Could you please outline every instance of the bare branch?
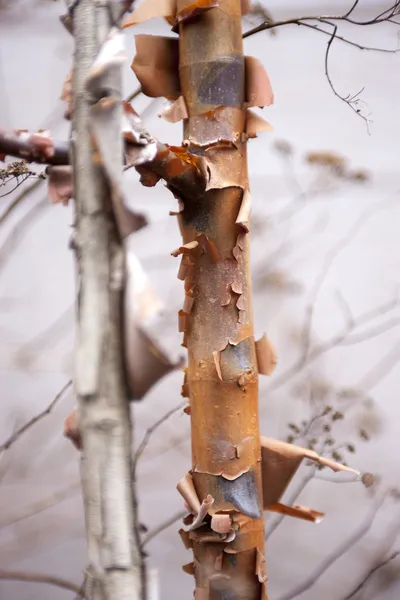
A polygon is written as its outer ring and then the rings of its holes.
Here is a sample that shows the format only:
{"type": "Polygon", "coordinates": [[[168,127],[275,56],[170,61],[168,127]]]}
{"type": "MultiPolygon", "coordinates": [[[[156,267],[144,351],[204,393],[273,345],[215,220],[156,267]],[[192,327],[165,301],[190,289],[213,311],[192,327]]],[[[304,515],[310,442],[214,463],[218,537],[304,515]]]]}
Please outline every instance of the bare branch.
{"type": "Polygon", "coordinates": [[[302,360],[306,360],[310,348],[312,324],[315,307],[318,296],[327,275],[338,257],[343,251],[354,239],[369,219],[379,211],[388,209],[399,202],[397,199],[395,201],[391,200],[386,203],[377,206],[375,205],[368,210],[361,214],[359,218],[355,221],[346,234],[332,246],[326,255],[322,267],[315,280],[311,293],[309,302],[306,311],[302,335],[303,349],[302,360]]]}
{"type": "MultiPolygon", "coordinates": [[[[276,389],[287,383],[288,380],[302,370],[306,366],[313,362],[322,355],[339,346],[345,345],[351,331],[369,323],[375,319],[386,314],[398,305],[397,300],[393,300],[362,314],[354,319],[350,328],[346,326],[344,329],[327,340],[315,346],[306,356],[302,355],[295,363],[271,382],[271,389],[276,389]]],[[[370,337],[368,337],[366,331],[359,335],[359,342],[361,343],[371,338],[381,334],[387,331],[390,328],[382,326],[369,329],[370,337]]],[[[392,324],[393,327],[397,326],[397,320],[393,319],[392,324]]],[[[387,368],[387,362],[386,358],[382,362],[387,368]]],[[[355,338],[354,343],[357,343],[355,338]]]]}
{"type": "Polygon", "coordinates": [[[382,359],[373,368],[369,373],[362,378],[357,387],[358,387],[368,392],[384,379],[400,361],[400,343],[398,343],[386,353],[382,359]]]}
{"type": "Polygon", "coordinates": [[[42,583],[51,585],[74,592],[79,598],[85,598],[85,594],[79,586],[67,580],[52,576],[41,574],[16,571],[6,571],[0,570],[0,580],[15,581],[33,583],[42,583]]]}
{"type": "MultiPolygon", "coordinates": [[[[342,15],[321,15],[297,17],[276,21],[272,21],[268,20],[253,28],[243,34],[243,38],[247,38],[260,32],[292,24],[305,26],[306,25],[310,26],[310,22],[346,22],[356,25],[363,26],[375,25],[386,21],[391,22],[393,17],[399,14],[399,8],[397,1],[389,10],[376,16],[375,18],[368,21],[359,21],[349,18],[354,9],[342,15]],[[389,12],[394,9],[395,12],[389,12]]],[[[341,41],[355,45],[360,49],[365,50],[369,50],[378,52],[397,53],[400,49],[388,49],[363,46],[358,45],[344,38],[339,38],[341,41]]],[[[328,32],[318,29],[318,31],[328,34],[328,32]]],[[[395,21],[394,24],[400,24],[395,21]]]]}
{"type": "Polygon", "coordinates": [[[311,588],[324,573],[342,556],[347,552],[363,537],[367,534],[371,527],[377,514],[386,498],[386,493],[376,501],[364,520],[361,524],[349,537],[339,544],[337,548],[328,555],[321,563],[303,582],[287,593],[281,596],[278,600],[291,600],[311,588]]]}
{"type": "Polygon", "coordinates": [[[389,563],[394,560],[400,555],[400,551],[394,551],[389,557],[382,561],[378,563],[372,568],[370,570],[364,578],[343,600],[349,600],[355,596],[365,585],[374,574],[379,570],[384,567],[389,563]]]}
{"type": "Polygon", "coordinates": [[[0,454],[6,450],[20,438],[24,433],[49,414],[52,413],[51,412],[67,390],[69,389],[72,384],[72,380],[69,380],[60,391],[45,410],[35,416],[26,423],[8,438],[0,447],[0,454]]]}
{"type": "Polygon", "coordinates": [[[187,511],[180,511],[173,515],[168,519],[155,528],[146,535],[143,540],[141,546],[143,548],[155,537],[170,526],[183,518],[187,513],[187,511]]]}
{"type": "Polygon", "coordinates": [[[142,91],[141,87],[140,87],[135,90],[126,98],[126,102],[130,103],[142,93],[142,91]]]}
{"type": "Polygon", "coordinates": [[[359,333],[360,334],[354,334],[347,337],[339,344],[342,346],[348,346],[361,343],[367,341],[384,333],[400,325],[400,317],[395,317],[376,326],[359,333]]]}
{"type": "MultiPolygon", "coordinates": [[[[205,186],[204,177],[192,161],[185,161],[179,154],[175,154],[168,146],[156,141],[147,131],[139,121],[142,136],[147,136],[157,144],[157,152],[153,160],[139,164],[133,161],[130,165],[129,158],[130,150],[137,147],[133,141],[125,141],[125,152],[127,156],[125,171],[135,166],[141,177],[141,182],[147,186],[154,186],[160,178],[167,183],[169,188],[176,191],[183,196],[196,196],[204,192],[205,186]],[[151,170],[152,178],[145,177],[151,170]]],[[[4,133],[0,128],[0,156],[8,155],[23,158],[25,161],[51,165],[68,165],[70,161],[69,148],[69,143],[44,137],[50,148],[54,148],[54,154],[43,153],[41,146],[38,151],[35,145],[31,144],[31,151],[28,142],[20,138],[13,132],[4,133]]],[[[32,138],[38,134],[26,134],[32,138]]]]}
{"type": "Polygon", "coordinates": [[[133,458],[133,471],[136,472],[137,464],[145,449],[153,433],[165,422],[169,419],[172,415],[181,410],[186,406],[187,402],[183,401],[173,408],[167,412],[151,426],[146,430],[145,434],[136,451],[133,458]]]}
{"type": "Polygon", "coordinates": [[[8,218],[15,210],[27,197],[30,193],[39,188],[42,183],[42,180],[37,180],[29,186],[24,189],[12,202],[2,214],[0,217],[0,226],[4,224],[4,223],[8,218]]]}
{"type": "Polygon", "coordinates": [[[369,123],[368,116],[363,115],[361,111],[360,104],[360,95],[363,91],[364,87],[360,91],[353,95],[342,96],[336,89],[332,81],[329,71],[329,56],[332,45],[337,33],[338,25],[324,21],[326,23],[332,26],[333,30],[330,38],[328,42],[325,54],[325,74],[331,89],[335,96],[347,104],[353,111],[356,115],[360,117],[365,121],[367,128],[369,134],[369,123]]]}
{"type": "Polygon", "coordinates": [[[386,22],[400,25],[393,17],[398,16],[400,9],[397,0],[390,8],[368,21],[361,21],[350,18],[358,4],[357,0],[349,10],[341,15],[323,15],[299,17],[278,21],[274,21],[269,18],[259,25],[246,32],[242,38],[246,38],[255,34],[261,31],[271,30],[284,25],[294,24],[300,26],[306,27],[323,34],[329,36],[329,39],[325,55],[325,73],[329,84],[335,96],[344,102],[359,116],[365,121],[369,134],[369,124],[368,115],[363,115],[361,111],[361,101],[359,96],[363,89],[353,95],[343,96],[337,92],[329,73],[328,64],[329,55],[333,41],[336,39],[359,49],[392,54],[399,52],[400,48],[392,49],[367,46],[359,44],[342,36],[337,35],[338,23],[345,22],[355,25],[362,26],[368,26],[386,22]],[[321,23],[333,29],[329,31],[323,28],[318,27],[317,23],[321,23]]]}
{"type": "Polygon", "coordinates": [[[65,142],[56,142],[47,137],[42,134],[24,132],[20,133],[13,131],[7,131],[0,128],[0,155],[9,155],[17,157],[28,162],[32,162],[56,165],[68,164],[69,160],[68,154],[69,152],[69,144],[65,142]]]}
{"type": "MultiPolygon", "coordinates": [[[[21,238],[23,233],[27,227],[31,225],[34,219],[48,207],[49,203],[47,199],[42,199],[29,208],[29,209],[18,222],[9,234],[0,248],[0,271],[3,266],[7,258],[11,255],[11,251],[14,250],[16,245],[21,238]]],[[[12,208],[15,209],[19,202],[12,208]]]]}
{"type": "Polygon", "coordinates": [[[12,516],[0,522],[0,529],[13,525],[26,519],[35,516],[56,505],[62,502],[72,495],[73,492],[80,488],[80,484],[76,483],[61,490],[56,491],[56,492],[43,500],[34,503],[27,508],[23,513],[16,516],[12,516]]]}

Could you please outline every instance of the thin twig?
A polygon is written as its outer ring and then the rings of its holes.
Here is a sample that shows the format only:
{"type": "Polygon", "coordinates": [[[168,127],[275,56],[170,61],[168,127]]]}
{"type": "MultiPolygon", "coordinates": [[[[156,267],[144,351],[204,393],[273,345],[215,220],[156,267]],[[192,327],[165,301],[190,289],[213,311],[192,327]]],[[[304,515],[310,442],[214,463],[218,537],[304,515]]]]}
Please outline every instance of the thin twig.
{"type": "Polygon", "coordinates": [[[80,484],[76,483],[54,493],[54,494],[29,506],[23,513],[16,516],[12,516],[0,522],[0,529],[10,526],[29,518],[37,515],[67,499],[75,491],[80,488],[80,484]]]}
{"type": "Polygon", "coordinates": [[[153,433],[165,422],[174,414],[185,407],[187,403],[186,402],[182,402],[167,412],[151,426],[146,430],[145,434],[136,451],[133,458],[133,471],[136,472],[137,464],[145,449],[153,433]]]}
{"type": "Polygon", "coordinates": [[[385,500],[386,494],[384,494],[374,504],[367,516],[361,524],[349,537],[339,544],[337,548],[326,557],[321,563],[303,582],[287,593],[278,598],[278,600],[291,600],[311,588],[324,573],[342,556],[347,552],[363,537],[368,533],[380,508],[385,500]]]}
{"type": "MultiPolygon", "coordinates": [[[[251,29],[243,34],[243,38],[247,38],[260,32],[292,24],[299,25],[309,24],[309,22],[319,22],[336,21],[347,22],[355,25],[364,26],[372,25],[388,21],[390,22],[391,16],[378,15],[376,18],[369,21],[357,21],[349,18],[349,14],[345,14],[341,15],[328,15],[302,16],[272,22],[268,21],[261,24],[251,29]]],[[[363,50],[368,50],[389,53],[394,53],[399,51],[399,49],[387,49],[356,45],[357,47],[363,50]]],[[[354,45],[353,43],[345,38],[338,38],[342,41],[354,45]]]]}
{"type": "Polygon", "coordinates": [[[377,564],[371,569],[360,583],[354,588],[352,592],[345,597],[344,600],[349,600],[355,596],[364,586],[369,580],[378,570],[382,568],[395,559],[400,555],[400,551],[395,551],[386,559],[382,561],[377,564]]]}
{"type": "Polygon", "coordinates": [[[368,21],[360,21],[350,18],[358,2],[355,2],[350,10],[341,15],[323,15],[291,18],[279,21],[274,21],[268,18],[261,24],[244,33],[243,38],[247,38],[261,31],[271,30],[284,25],[294,24],[300,26],[306,27],[323,34],[330,36],[325,54],[325,73],[329,84],[335,96],[347,104],[354,111],[356,115],[362,118],[365,122],[369,134],[369,122],[368,115],[363,115],[360,106],[360,100],[359,96],[363,89],[353,95],[343,96],[337,92],[329,73],[328,64],[329,55],[333,41],[336,39],[359,49],[392,54],[399,52],[400,48],[393,49],[364,46],[337,34],[338,22],[345,22],[360,26],[366,26],[378,24],[386,21],[399,25],[398,21],[393,21],[393,17],[400,14],[399,3],[396,1],[390,8],[368,21]],[[332,32],[326,30],[317,26],[318,22],[332,28],[332,32]]]}
{"type": "Polygon", "coordinates": [[[18,241],[22,240],[22,234],[28,226],[30,226],[35,218],[41,213],[49,207],[49,202],[47,198],[45,198],[29,207],[27,211],[21,218],[15,226],[10,232],[0,248],[0,270],[4,265],[6,260],[12,253],[18,241]]]}
{"type": "Polygon", "coordinates": [[[400,343],[397,343],[394,347],[389,350],[384,356],[371,370],[368,374],[364,376],[356,387],[368,392],[372,389],[385,378],[400,361],[400,343]]]}
{"type": "MultiPolygon", "coordinates": [[[[305,367],[309,365],[324,354],[339,346],[343,345],[349,333],[357,328],[362,326],[385,314],[394,309],[397,305],[397,299],[384,304],[362,314],[354,320],[350,329],[346,326],[344,329],[327,340],[317,345],[308,353],[306,357],[302,356],[291,366],[282,373],[271,382],[270,389],[278,389],[305,367]]],[[[371,337],[375,337],[380,334],[384,333],[388,329],[382,327],[378,334],[377,329],[371,330],[371,337]]],[[[360,342],[368,341],[366,335],[360,336],[360,342]]]]}
{"type": "Polygon", "coordinates": [[[188,511],[180,511],[176,513],[169,518],[151,531],[143,538],[141,546],[143,548],[155,537],[173,524],[185,517],[188,511]]]}
{"type": "Polygon", "coordinates": [[[353,111],[356,115],[363,119],[366,124],[368,133],[370,133],[369,128],[369,123],[368,116],[363,115],[360,108],[360,100],[359,96],[363,91],[364,87],[358,92],[352,96],[351,95],[343,96],[336,90],[329,72],[329,57],[332,44],[336,36],[338,27],[336,24],[326,22],[324,23],[331,25],[333,29],[331,36],[328,42],[325,54],[325,74],[328,81],[330,87],[335,96],[339,99],[346,103],[353,111]]]}
{"type": "Polygon", "coordinates": [[[72,380],[69,380],[51,402],[47,408],[40,413],[35,416],[26,423],[8,438],[0,447],[0,453],[1,453],[8,449],[14,443],[28,430],[45,417],[52,411],[58,402],[69,388],[72,384],[72,380]]]}
{"type": "Polygon", "coordinates": [[[67,580],[52,576],[41,574],[16,571],[6,571],[0,570],[0,580],[18,581],[23,582],[48,584],[74,592],[79,598],[85,598],[85,594],[79,586],[67,580]]]}
{"type": "Polygon", "coordinates": [[[126,98],[126,102],[130,103],[132,101],[142,93],[142,91],[141,86],[134,91],[126,98]]]}
{"type": "Polygon", "coordinates": [[[368,210],[361,214],[359,218],[355,221],[345,235],[332,246],[326,255],[321,269],[316,278],[311,292],[310,299],[307,307],[303,326],[302,337],[303,347],[302,360],[306,361],[311,341],[311,334],[313,317],[316,303],[320,290],[329,272],[337,258],[343,251],[354,239],[369,219],[381,210],[385,210],[398,203],[397,198],[395,201],[391,200],[384,204],[378,206],[374,205],[368,210]]]}

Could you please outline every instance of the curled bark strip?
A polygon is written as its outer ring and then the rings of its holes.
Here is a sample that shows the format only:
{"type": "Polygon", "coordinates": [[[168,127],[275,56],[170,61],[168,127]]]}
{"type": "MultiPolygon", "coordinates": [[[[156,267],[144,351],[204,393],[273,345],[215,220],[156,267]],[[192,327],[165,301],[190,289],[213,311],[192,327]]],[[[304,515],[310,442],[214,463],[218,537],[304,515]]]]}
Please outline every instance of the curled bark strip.
{"type": "Polygon", "coordinates": [[[178,482],[177,487],[178,491],[187,503],[190,509],[193,514],[199,514],[201,504],[194,486],[192,474],[188,473],[178,482]]]}
{"type": "Polygon", "coordinates": [[[276,367],[277,363],[277,356],[276,351],[272,343],[268,338],[265,333],[259,340],[255,342],[258,370],[260,374],[267,375],[272,375],[276,367]]]}
{"type": "Polygon", "coordinates": [[[320,523],[325,515],[324,513],[305,507],[299,505],[295,505],[291,507],[280,503],[265,506],[266,510],[293,517],[315,523],[320,523]]]}
{"type": "Polygon", "coordinates": [[[183,566],[182,565],[182,569],[186,574],[194,576],[195,570],[195,566],[193,561],[183,566]]]}
{"type": "Polygon", "coordinates": [[[82,439],[79,428],[77,410],[75,409],[67,415],[64,421],[63,431],[63,435],[69,439],[70,439],[74,446],[78,450],[82,450],[82,439]]]}
{"type": "Polygon", "coordinates": [[[185,298],[183,308],[183,312],[189,315],[191,311],[194,303],[193,291],[189,291],[188,293],[185,293],[185,298]]]}
{"type": "Polygon", "coordinates": [[[262,107],[271,105],[274,101],[274,97],[269,77],[265,68],[259,59],[249,56],[245,56],[246,82],[246,102],[248,107],[262,107]]]}
{"type": "Polygon", "coordinates": [[[109,184],[111,192],[111,197],[113,209],[119,232],[123,239],[147,223],[146,219],[128,208],[124,199],[122,189],[120,184],[121,168],[113,159],[114,156],[119,154],[122,148],[120,140],[116,140],[109,128],[108,124],[111,118],[122,118],[122,108],[119,102],[115,99],[108,97],[103,99],[91,107],[90,112],[90,127],[93,137],[93,141],[99,155],[99,160],[109,184]]]}
{"type": "Polygon", "coordinates": [[[68,73],[63,85],[62,91],[60,97],[60,99],[66,103],[66,109],[64,115],[64,119],[70,120],[72,116],[73,110],[73,96],[72,92],[73,72],[72,68],[68,73]]]}
{"type": "Polygon", "coordinates": [[[244,189],[248,187],[247,174],[246,166],[242,160],[242,153],[245,153],[244,145],[241,143],[239,152],[234,148],[227,146],[217,147],[219,146],[211,146],[206,152],[203,159],[208,176],[208,180],[206,186],[206,191],[214,189],[223,189],[229,187],[238,187],[244,189]]]}
{"type": "Polygon", "coordinates": [[[246,115],[245,136],[248,138],[256,138],[259,133],[267,131],[270,132],[274,131],[274,130],[271,124],[253,111],[249,109],[246,111],[246,115]]]}
{"type": "Polygon", "coordinates": [[[61,203],[65,206],[67,206],[70,199],[73,198],[74,191],[73,182],[73,174],[71,166],[49,166],[46,170],[48,185],[48,195],[51,203],[61,203]]]}
{"type": "Polygon", "coordinates": [[[311,450],[269,438],[261,437],[262,476],[263,492],[263,502],[265,507],[279,503],[282,496],[301,463],[305,457],[320,464],[328,467],[335,471],[349,471],[359,474],[355,470],[329,459],[320,456],[315,452],[311,450]]]}
{"type": "Polygon", "coordinates": [[[100,78],[106,75],[108,71],[111,71],[116,68],[121,68],[127,59],[124,46],[124,37],[122,33],[118,28],[114,27],[110,31],[89,71],[86,82],[86,87],[93,92],[97,86],[96,81],[100,78]]]}
{"type": "Polygon", "coordinates": [[[211,522],[211,529],[216,532],[220,534],[228,534],[231,529],[231,519],[229,514],[220,513],[216,513],[212,515],[211,522]]]}
{"type": "Polygon", "coordinates": [[[140,34],[135,36],[136,48],[136,53],[131,66],[141,85],[143,93],[150,97],[164,97],[177,99],[181,94],[178,68],[179,60],[178,39],[140,34]]]}
{"type": "Polygon", "coordinates": [[[238,216],[236,220],[236,224],[243,228],[245,232],[249,232],[249,225],[251,210],[251,196],[249,190],[244,190],[241,204],[238,216]]]}
{"type": "Polygon", "coordinates": [[[211,495],[207,495],[207,497],[203,500],[199,510],[192,523],[189,528],[189,531],[192,531],[201,527],[204,523],[205,518],[208,514],[210,507],[214,504],[214,500],[211,495]]]}
{"type": "Polygon", "coordinates": [[[137,257],[128,248],[126,256],[127,281],[124,302],[124,329],[125,361],[130,391],[133,399],[141,399],[154,383],[173,370],[182,366],[179,362],[175,363],[155,340],[154,341],[148,332],[148,325],[159,313],[162,307],[162,303],[151,287],[147,277],[137,257]]]}
{"type": "Polygon", "coordinates": [[[256,574],[260,583],[263,583],[267,581],[266,564],[265,558],[264,554],[263,554],[258,551],[257,550],[256,565],[256,574]]]}
{"type": "Polygon", "coordinates": [[[124,20],[122,24],[122,28],[126,28],[132,26],[145,22],[153,18],[157,18],[162,17],[170,19],[175,17],[177,0],[145,0],[139,7],[134,10],[132,14],[128,15],[124,20]]]}
{"type": "Polygon", "coordinates": [[[179,98],[165,107],[159,116],[165,120],[171,123],[176,123],[180,121],[188,118],[188,114],[186,104],[183,96],[179,96],[179,98]]]}
{"type": "Polygon", "coordinates": [[[182,254],[195,255],[199,246],[199,242],[196,240],[194,240],[185,244],[184,244],[177,249],[170,253],[173,257],[177,257],[182,254]]]}
{"type": "Polygon", "coordinates": [[[147,162],[153,161],[158,151],[158,146],[156,141],[147,131],[143,126],[142,122],[139,116],[129,103],[123,101],[122,105],[123,109],[122,116],[122,135],[125,142],[125,155],[127,160],[127,164],[137,166],[147,162]],[[133,154],[135,148],[136,152],[135,157],[133,154]]]}
{"type": "Polygon", "coordinates": [[[193,544],[192,543],[192,539],[191,541],[189,532],[183,529],[180,529],[179,532],[178,532],[184,545],[187,550],[191,549],[193,544]]]}
{"type": "Polygon", "coordinates": [[[221,359],[221,355],[220,351],[214,351],[213,353],[214,361],[218,377],[221,381],[223,380],[222,377],[220,361],[221,359]]]}
{"type": "Polygon", "coordinates": [[[180,333],[184,333],[186,331],[187,327],[187,315],[183,310],[179,310],[178,315],[178,330],[180,333]]]}

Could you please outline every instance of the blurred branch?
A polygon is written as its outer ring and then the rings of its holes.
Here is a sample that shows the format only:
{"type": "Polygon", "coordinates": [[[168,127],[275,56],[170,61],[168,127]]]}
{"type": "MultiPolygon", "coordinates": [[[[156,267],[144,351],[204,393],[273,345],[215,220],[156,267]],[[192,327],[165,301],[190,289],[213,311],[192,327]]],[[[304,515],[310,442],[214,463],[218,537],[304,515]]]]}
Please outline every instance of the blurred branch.
{"type": "Polygon", "coordinates": [[[384,356],[359,383],[357,387],[367,391],[369,391],[382,381],[400,361],[400,343],[397,343],[394,347],[387,352],[384,356]]]}
{"type": "Polygon", "coordinates": [[[140,87],[135,90],[126,98],[126,102],[130,103],[142,93],[142,91],[141,87],[140,87]]]}
{"type": "Polygon", "coordinates": [[[15,245],[26,228],[31,225],[34,218],[49,206],[47,198],[38,202],[29,208],[29,209],[21,218],[9,234],[0,248],[0,271],[5,261],[11,253],[11,251],[15,249],[15,245]]]}
{"type": "Polygon", "coordinates": [[[18,195],[1,215],[0,218],[0,226],[4,224],[4,223],[19,205],[28,197],[30,193],[39,188],[42,183],[41,178],[27,187],[18,195]]]}
{"type": "MultiPolygon", "coordinates": [[[[344,329],[327,340],[315,346],[311,351],[307,353],[306,357],[302,356],[290,367],[278,376],[271,383],[271,389],[276,389],[285,384],[288,380],[325,353],[339,346],[344,345],[348,335],[354,330],[368,323],[377,318],[386,314],[398,305],[397,300],[388,302],[362,314],[358,317],[354,319],[350,327],[346,326],[344,329]]],[[[377,327],[370,330],[370,337],[374,337],[388,330],[385,326],[378,331],[377,327]]],[[[368,340],[367,331],[360,335],[360,343],[368,340]]],[[[398,325],[396,321],[393,326],[398,325]]]]}
{"type": "Polygon", "coordinates": [[[365,585],[374,574],[380,569],[384,567],[389,563],[395,559],[400,555],[400,551],[394,551],[389,557],[382,561],[378,563],[372,568],[370,570],[364,578],[343,600],[349,600],[355,596],[365,585]]]}
{"type": "Polygon", "coordinates": [[[79,586],[71,582],[61,578],[40,574],[16,571],[4,571],[0,570],[0,580],[18,581],[32,583],[42,583],[51,585],[74,592],[79,598],[85,598],[85,594],[79,586]]]}
{"type": "Polygon", "coordinates": [[[374,502],[373,506],[362,523],[358,528],[321,562],[321,563],[303,582],[287,593],[279,597],[278,600],[291,600],[311,588],[324,573],[342,556],[347,552],[363,537],[367,534],[371,527],[377,514],[379,511],[386,497],[386,492],[378,500],[374,502]]]}
{"type": "Polygon", "coordinates": [[[15,131],[0,129],[0,155],[8,155],[17,157],[28,162],[33,162],[54,165],[59,165],[68,164],[69,160],[69,144],[66,142],[55,141],[39,133],[33,133],[23,132],[19,133],[15,131]]]}
{"type": "Polygon", "coordinates": [[[62,502],[69,497],[70,497],[73,492],[80,488],[80,484],[76,483],[56,492],[43,500],[34,503],[26,509],[23,513],[16,516],[12,516],[0,522],[0,529],[13,525],[26,519],[41,513],[50,508],[62,502]]]}
{"type": "Polygon", "coordinates": [[[187,513],[187,511],[180,511],[175,514],[148,533],[143,539],[141,545],[142,549],[146,545],[155,537],[170,526],[183,518],[187,513]]]}
{"type": "Polygon", "coordinates": [[[182,409],[186,406],[187,402],[183,401],[173,408],[167,412],[158,420],[151,426],[146,430],[145,434],[136,451],[133,458],[133,473],[137,469],[137,464],[145,449],[153,433],[165,422],[174,414],[182,409]]]}
{"type": "Polygon", "coordinates": [[[60,391],[45,410],[35,416],[26,423],[8,438],[0,447],[0,454],[6,450],[20,438],[24,433],[49,414],[50,414],[58,402],[69,388],[73,384],[71,379],[60,391]]]}
{"type": "Polygon", "coordinates": [[[338,257],[347,247],[351,243],[371,217],[381,210],[386,210],[399,202],[397,199],[395,201],[391,200],[381,205],[374,205],[368,210],[361,214],[359,218],[355,221],[346,234],[332,246],[326,255],[321,269],[316,278],[311,292],[311,296],[306,311],[303,327],[302,337],[303,349],[302,360],[306,361],[311,341],[311,334],[314,312],[318,296],[324,282],[334,263],[338,257]]]}
{"type": "MultiPolygon", "coordinates": [[[[140,117],[136,116],[134,135],[146,139],[149,145],[156,145],[156,153],[153,159],[145,162],[133,161],[127,164],[124,171],[135,166],[142,177],[141,182],[145,185],[154,186],[160,178],[169,184],[168,187],[176,189],[180,194],[191,196],[204,194],[205,184],[204,176],[193,162],[185,160],[179,154],[175,154],[168,146],[161,143],[151,136],[143,126],[140,117]],[[146,175],[150,171],[152,175],[150,183],[144,182],[149,179],[146,175]]],[[[6,132],[0,128],[0,160],[7,155],[21,157],[26,161],[50,165],[66,165],[70,163],[69,143],[46,137],[39,134],[24,132],[27,137],[21,138],[16,131],[6,132]]],[[[125,141],[125,148],[128,157],[132,147],[141,149],[144,147],[140,141],[125,141]]]]}

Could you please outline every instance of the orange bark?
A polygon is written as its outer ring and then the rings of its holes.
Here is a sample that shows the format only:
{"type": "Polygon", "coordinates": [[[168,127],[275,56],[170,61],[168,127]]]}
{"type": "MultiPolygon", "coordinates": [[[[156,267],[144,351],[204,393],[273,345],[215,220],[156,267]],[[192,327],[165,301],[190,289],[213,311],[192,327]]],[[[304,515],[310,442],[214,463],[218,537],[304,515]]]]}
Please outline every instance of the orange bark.
{"type": "MultiPolygon", "coordinates": [[[[190,312],[180,320],[189,357],[185,389],[189,392],[192,436],[192,469],[193,485],[200,503],[210,496],[214,500],[202,525],[189,533],[188,540],[193,549],[196,584],[195,598],[211,600],[259,600],[265,595],[264,527],[261,476],[261,457],[258,418],[258,373],[253,328],[248,232],[237,220],[245,191],[248,187],[245,136],[245,63],[242,49],[241,0],[220,0],[217,7],[200,13],[195,19],[181,22],[179,26],[180,84],[189,115],[184,127],[184,135],[189,151],[202,157],[208,174],[208,190],[203,195],[184,199],[184,209],[178,214],[184,244],[179,250],[183,255],[186,294],[191,295],[190,312]],[[230,515],[230,530],[228,534],[213,530],[213,524],[221,521],[210,516],[221,513],[230,515]],[[215,139],[216,127],[223,137],[215,139]],[[189,243],[198,240],[197,246],[189,243]]],[[[178,0],[178,14],[184,14],[185,8],[194,3],[190,0],[178,0]]]]}

